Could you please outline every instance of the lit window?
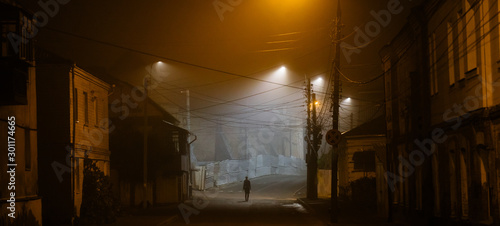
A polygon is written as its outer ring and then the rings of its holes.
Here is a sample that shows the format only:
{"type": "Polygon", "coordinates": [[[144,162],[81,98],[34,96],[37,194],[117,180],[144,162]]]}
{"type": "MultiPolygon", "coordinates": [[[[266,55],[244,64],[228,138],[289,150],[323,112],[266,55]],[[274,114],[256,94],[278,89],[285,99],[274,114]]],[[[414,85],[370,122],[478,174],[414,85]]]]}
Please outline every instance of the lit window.
{"type": "Polygon", "coordinates": [[[452,28],[450,21],[447,25],[447,29],[448,51],[448,64],[449,80],[449,84],[452,85],[455,83],[455,73],[454,52],[454,48],[453,39],[454,41],[453,32],[453,26],[452,28]]]}
{"type": "Polygon", "coordinates": [[[78,112],[78,91],[76,87],[74,90],[73,111],[75,112],[74,115],[75,118],[74,121],[77,122],[79,121],[78,112]]]}
{"type": "Polygon", "coordinates": [[[465,67],[467,66],[465,61],[466,57],[465,35],[464,32],[464,19],[462,16],[462,10],[459,10],[458,17],[459,18],[457,22],[458,26],[458,42],[457,40],[458,46],[459,66],[459,80],[461,80],[465,78],[465,67]]]}
{"type": "Polygon", "coordinates": [[[94,104],[95,120],[95,125],[98,126],[99,121],[98,106],[98,100],[96,96],[94,99],[94,104]]]}
{"type": "Polygon", "coordinates": [[[85,121],[85,125],[88,125],[89,124],[89,120],[88,107],[89,107],[88,104],[88,94],[87,92],[83,92],[84,100],[84,107],[85,121]]]}
{"type": "Polygon", "coordinates": [[[477,57],[476,32],[476,28],[475,11],[471,6],[467,0],[465,0],[465,9],[467,10],[465,15],[466,25],[465,30],[466,28],[466,39],[467,47],[466,45],[467,61],[467,72],[471,71],[477,67],[477,57]]]}

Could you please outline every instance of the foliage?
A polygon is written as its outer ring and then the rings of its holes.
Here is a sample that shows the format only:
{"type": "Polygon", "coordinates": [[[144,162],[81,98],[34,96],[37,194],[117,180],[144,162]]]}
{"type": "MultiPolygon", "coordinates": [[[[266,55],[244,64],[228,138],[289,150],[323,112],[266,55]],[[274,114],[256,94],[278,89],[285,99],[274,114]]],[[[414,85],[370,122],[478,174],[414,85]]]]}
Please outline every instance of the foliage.
{"type": "Polygon", "coordinates": [[[14,220],[6,215],[1,217],[0,220],[0,225],[22,226],[26,225],[30,225],[36,226],[41,225],[36,218],[31,210],[27,210],[26,206],[23,205],[22,209],[18,216],[16,213],[16,217],[14,220]]]}
{"type": "Polygon", "coordinates": [[[340,205],[349,210],[354,210],[358,212],[366,211],[367,212],[376,211],[377,205],[376,180],[375,178],[364,177],[350,183],[348,186],[342,187],[340,189],[340,194],[339,199],[340,205]]]}
{"type": "Polygon", "coordinates": [[[118,202],[114,197],[112,193],[112,185],[109,176],[105,176],[104,172],[102,172],[96,164],[96,162],[86,157],[84,161],[84,171],[82,203],[80,213],[80,223],[87,224],[94,224],[111,223],[115,221],[119,210],[118,202]]]}
{"type": "Polygon", "coordinates": [[[332,170],[331,169],[332,148],[330,148],[330,150],[326,153],[320,156],[320,158],[318,160],[318,169],[332,170]]]}

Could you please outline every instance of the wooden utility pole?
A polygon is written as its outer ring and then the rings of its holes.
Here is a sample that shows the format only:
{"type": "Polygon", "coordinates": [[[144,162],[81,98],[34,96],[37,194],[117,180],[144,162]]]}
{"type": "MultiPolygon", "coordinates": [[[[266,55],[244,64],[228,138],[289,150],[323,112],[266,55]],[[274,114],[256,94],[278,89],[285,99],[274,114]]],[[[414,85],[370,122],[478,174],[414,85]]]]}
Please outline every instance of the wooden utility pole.
{"type": "Polygon", "coordinates": [[[350,118],[350,129],[352,130],[354,127],[354,119],[353,114],[351,111],[350,118]]]}
{"type": "MultiPolygon", "coordinates": [[[[339,116],[340,82],[340,78],[339,74],[340,66],[340,45],[342,25],[341,21],[341,17],[340,0],[338,0],[337,12],[337,16],[333,30],[333,43],[335,46],[335,58],[333,62],[332,70],[334,71],[333,92],[332,99],[333,107],[332,122],[334,131],[338,131],[339,127],[339,116]]],[[[337,179],[338,167],[338,155],[339,147],[337,143],[336,145],[332,145],[332,155],[331,164],[332,168],[331,175],[331,222],[334,223],[338,222],[338,204],[337,189],[338,183],[337,179]]]]}
{"type": "Polygon", "coordinates": [[[316,108],[317,102],[315,93],[312,93],[312,134],[313,138],[312,139],[311,158],[310,163],[311,161],[311,174],[313,177],[313,186],[312,184],[313,189],[311,192],[312,199],[317,199],[318,194],[317,193],[317,170],[318,166],[317,161],[320,137],[320,128],[317,121],[317,113],[316,108]]]}
{"type": "Polygon", "coordinates": [[[305,139],[307,143],[307,155],[306,159],[307,165],[307,199],[317,199],[318,195],[317,190],[317,170],[318,166],[317,161],[317,154],[319,146],[320,138],[320,128],[317,123],[317,119],[316,104],[317,103],[316,96],[311,89],[312,85],[310,79],[306,79],[307,85],[306,83],[307,113],[307,135],[305,139]]]}
{"type": "Polygon", "coordinates": [[[312,128],[311,109],[312,103],[311,98],[312,100],[311,93],[311,82],[309,78],[306,78],[306,95],[307,117],[307,126],[306,131],[307,129],[305,140],[307,147],[306,161],[307,165],[307,199],[314,199],[316,198],[314,194],[315,186],[314,187],[315,179],[316,175],[313,174],[313,169],[314,165],[312,155],[313,157],[313,149],[311,143],[312,128]]]}

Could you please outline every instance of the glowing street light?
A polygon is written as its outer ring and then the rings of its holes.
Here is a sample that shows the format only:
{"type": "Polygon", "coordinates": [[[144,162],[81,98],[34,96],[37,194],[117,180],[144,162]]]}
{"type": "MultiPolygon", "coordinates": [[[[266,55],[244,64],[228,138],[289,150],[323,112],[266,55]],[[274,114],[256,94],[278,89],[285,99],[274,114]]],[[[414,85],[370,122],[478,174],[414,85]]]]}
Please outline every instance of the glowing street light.
{"type": "Polygon", "coordinates": [[[312,82],[314,85],[320,86],[323,85],[323,81],[324,82],[322,77],[319,77],[312,82]]]}
{"type": "Polygon", "coordinates": [[[275,73],[276,75],[283,76],[285,75],[287,70],[285,66],[281,66],[275,73]]]}
{"type": "Polygon", "coordinates": [[[281,66],[280,68],[274,70],[269,76],[268,80],[275,82],[284,82],[283,78],[284,79],[286,79],[287,72],[287,68],[285,66],[281,66]]]}

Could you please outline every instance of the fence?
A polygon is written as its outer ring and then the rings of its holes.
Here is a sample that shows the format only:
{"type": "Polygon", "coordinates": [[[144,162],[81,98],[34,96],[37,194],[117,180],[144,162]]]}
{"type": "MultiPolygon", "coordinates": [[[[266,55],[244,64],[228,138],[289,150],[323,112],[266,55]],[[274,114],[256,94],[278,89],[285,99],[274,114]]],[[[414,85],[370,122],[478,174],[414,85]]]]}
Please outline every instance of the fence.
{"type": "MultiPolygon", "coordinates": [[[[246,175],[249,178],[253,178],[268,175],[305,175],[306,171],[306,164],[303,159],[296,158],[292,156],[289,157],[281,155],[277,156],[269,155],[257,155],[257,156],[244,160],[226,160],[218,162],[214,162],[208,163],[204,166],[199,167],[203,170],[195,171],[200,174],[204,173],[205,175],[204,185],[198,184],[195,187],[201,190],[212,187],[245,180],[246,175]]],[[[199,183],[203,180],[196,180],[199,183]]],[[[201,174],[196,177],[201,177],[201,174]]]]}

